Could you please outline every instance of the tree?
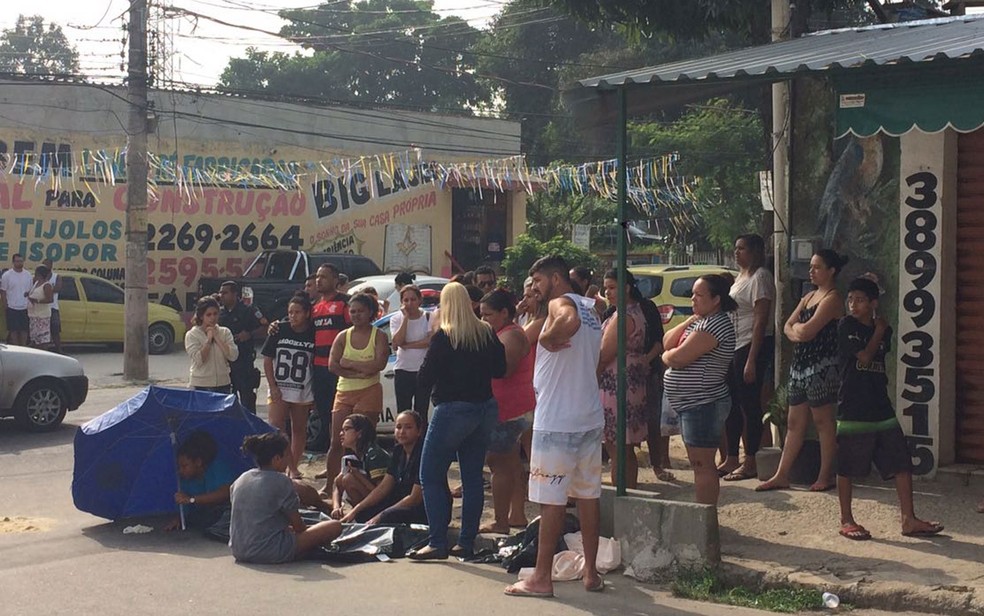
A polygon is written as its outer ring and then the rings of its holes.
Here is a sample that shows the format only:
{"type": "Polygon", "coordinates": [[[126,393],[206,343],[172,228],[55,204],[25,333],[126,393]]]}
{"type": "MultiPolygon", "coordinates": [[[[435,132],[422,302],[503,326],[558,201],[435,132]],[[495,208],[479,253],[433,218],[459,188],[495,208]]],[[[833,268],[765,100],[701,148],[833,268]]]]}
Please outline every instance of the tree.
{"type": "Polygon", "coordinates": [[[44,18],[38,15],[29,17],[20,14],[13,28],[5,30],[0,35],[0,72],[30,74],[77,74],[79,70],[78,54],[74,47],[69,43],[60,26],[52,23],[45,25],[44,18]]]}
{"type": "MultiPolygon", "coordinates": [[[[596,0],[546,0],[550,5],[595,25],[619,25],[636,35],[649,36],[658,33],[664,33],[678,39],[700,39],[712,34],[726,32],[739,34],[745,38],[748,44],[761,44],[770,41],[771,17],[770,3],[766,0],[609,0],[601,3],[596,0]]],[[[869,23],[872,18],[865,0],[796,0],[790,29],[796,36],[809,30],[869,23]]]]}
{"type": "Polygon", "coordinates": [[[573,224],[589,224],[596,226],[612,222],[616,216],[617,208],[613,201],[607,201],[597,196],[586,195],[565,194],[555,191],[543,191],[535,193],[527,202],[527,220],[528,234],[541,242],[545,242],[557,236],[570,237],[573,224]]]}
{"type": "Polygon", "coordinates": [[[571,267],[586,266],[593,270],[599,269],[600,262],[592,253],[575,245],[571,241],[559,236],[543,242],[527,234],[521,234],[516,240],[514,244],[506,249],[502,267],[510,288],[514,290],[521,290],[530,268],[535,261],[544,256],[551,255],[558,255],[563,257],[571,267]]]}
{"type": "Polygon", "coordinates": [[[664,124],[653,122],[630,126],[633,150],[675,152],[681,156],[676,168],[682,175],[699,178],[692,205],[694,219],[691,225],[675,225],[668,221],[665,228],[687,230],[674,239],[676,243],[706,243],[717,249],[728,249],[738,234],[760,231],[763,212],[756,173],[768,167],[768,153],[762,138],[764,128],[757,111],[739,108],[725,99],[717,99],[693,108],[676,121],[664,124]]]}
{"type": "Polygon", "coordinates": [[[316,8],[281,11],[280,15],[291,23],[281,29],[280,35],[301,45],[306,51],[292,54],[262,52],[249,48],[245,58],[232,59],[220,78],[220,89],[270,92],[287,95],[369,103],[394,103],[413,108],[466,110],[488,100],[490,94],[474,74],[474,67],[463,53],[475,43],[479,32],[457,17],[442,17],[433,11],[432,0],[343,0],[326,2],[316,8]]]}

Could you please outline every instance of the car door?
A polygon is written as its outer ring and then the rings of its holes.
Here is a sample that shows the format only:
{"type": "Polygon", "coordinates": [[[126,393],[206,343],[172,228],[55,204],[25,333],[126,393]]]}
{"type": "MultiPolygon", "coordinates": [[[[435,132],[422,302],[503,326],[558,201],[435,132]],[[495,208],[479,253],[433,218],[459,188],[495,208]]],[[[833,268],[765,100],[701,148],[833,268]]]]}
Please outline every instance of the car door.
{"type": "Polygon", "coordinates": [[[72,275],[59,273],[62,286],[59,296],[59,310],[61,322],[61,340],[66,343],[87,341],[85,337],[87,314],[84,301],[80,296],[78,278],[72,275]]]}
{"type": "Polygon", "coordinates": [[[106,342],[122,342],[124,330],[124,293],[121,288],[106,281],[95,278],[83,277],[80,281],[86,300],[87,319],[86,324],[86,338],[91,341],[106,342]]]}

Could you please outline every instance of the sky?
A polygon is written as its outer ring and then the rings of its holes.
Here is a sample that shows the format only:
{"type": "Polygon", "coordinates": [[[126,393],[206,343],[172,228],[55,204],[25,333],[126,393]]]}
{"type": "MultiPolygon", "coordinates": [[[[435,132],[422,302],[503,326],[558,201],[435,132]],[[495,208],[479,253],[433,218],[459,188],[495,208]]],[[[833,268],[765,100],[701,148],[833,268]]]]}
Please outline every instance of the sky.
{"type": "MultiPolygon", "coordinates": [[[[42,15],[46,21],[58,24],[79,52],[82,73],[93,78],[119,82],[122,77],[121,63],[123,15],[129,5],[128,0],[46,0],[40,4],[5,2],[0,10],[0,29],[12,28],[19,14],[42,15]]],[[[202,20],[196,24],[188,18],[169,19],[164,27],[168,39],[172,40],[174,76],[176,82],[214,86],[230,58],[244,56],[248,45],[262,50],[291,52],[301,48],[279,38],[202,20]]],[[[286,23],[275,14],[278,9],[312,7],[329,0],[167,0],[167,5],[186,9],[236,24],[276,32],[286,23]]],[[[467,20],[475,27],[484,27],[503,7],[505,0],[434,0],[435,10],[442,15],[456,15],[467,20]]]]}

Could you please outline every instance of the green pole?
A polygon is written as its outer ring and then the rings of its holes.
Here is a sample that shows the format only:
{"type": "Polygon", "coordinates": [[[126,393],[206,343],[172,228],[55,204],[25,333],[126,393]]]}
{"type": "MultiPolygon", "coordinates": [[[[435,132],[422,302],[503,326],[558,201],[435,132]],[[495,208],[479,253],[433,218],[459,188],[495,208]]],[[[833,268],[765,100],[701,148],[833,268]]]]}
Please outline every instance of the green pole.
{"type": "Polygon", "coordinates": [[[618,116],[616,137],[618,222],[617,253],[617,341],[617,428],[616,432],[617,496],[626,496],[625,472],[626,468],[625,452],[626,426],[626,358],[627,316],[622,308],[626,305],[626,277],[627,185],[626,162],[627,144],[626,115],[627,109],[625,85],[617,89],[618,116]]]}

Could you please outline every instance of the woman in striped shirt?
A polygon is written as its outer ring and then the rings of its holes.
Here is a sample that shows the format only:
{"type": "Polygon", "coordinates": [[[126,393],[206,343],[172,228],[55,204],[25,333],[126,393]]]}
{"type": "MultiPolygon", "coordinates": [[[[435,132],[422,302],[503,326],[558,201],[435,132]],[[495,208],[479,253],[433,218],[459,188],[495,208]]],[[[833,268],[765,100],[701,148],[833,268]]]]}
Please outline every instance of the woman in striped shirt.
{"type": "Polygon", "coordinates": [[[694,285],[692,295],[693,316],[664,334],[663,362],[668,368],[664,376],[665,393],[669,406],[679,415],[681,432],[695,476],[696,502],[717,505],[719,490],[719,478],[715,463],[715,456],[731,406],[727,377],[735,349],[735,330],[730,314],[737,307],[734,299],[729,296],[729,282],[720,275],[704,275],[694,285]]]}

